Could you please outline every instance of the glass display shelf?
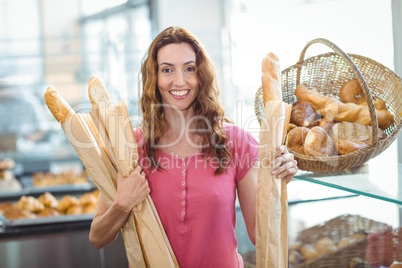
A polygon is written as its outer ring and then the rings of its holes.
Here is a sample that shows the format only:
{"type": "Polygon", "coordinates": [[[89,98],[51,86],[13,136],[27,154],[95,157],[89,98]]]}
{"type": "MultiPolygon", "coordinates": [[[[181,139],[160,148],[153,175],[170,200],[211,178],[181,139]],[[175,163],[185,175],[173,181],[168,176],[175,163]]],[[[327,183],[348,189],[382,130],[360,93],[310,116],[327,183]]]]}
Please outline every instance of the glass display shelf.
{"type": "Polygon", "coordinates": [[[393,203],[402,206],[402,164],[397,162],[396,151],[392,148],[387,150],[377,157],[372,159],[359,168],[331,173],[316,173],[304,171],[301,170],[296,174],[295,179],[330,187],[330,188],[342,190],[353,194],[357,194],[393,203]]]}

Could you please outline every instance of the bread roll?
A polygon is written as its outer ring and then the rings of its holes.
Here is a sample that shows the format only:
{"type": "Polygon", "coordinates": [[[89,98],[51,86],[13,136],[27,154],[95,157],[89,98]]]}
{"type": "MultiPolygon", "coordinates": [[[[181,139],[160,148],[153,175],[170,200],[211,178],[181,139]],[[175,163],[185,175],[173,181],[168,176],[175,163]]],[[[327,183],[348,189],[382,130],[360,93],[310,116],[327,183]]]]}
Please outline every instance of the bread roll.
{"type": "Polygon", "coordinates": [[[45,192],[45,193],[41,195],[38,197],[38,201],[42,203],[45,207],[50,208],[56,208],[58,205],[58,200],[49,192],[45,192]]]}
{"type": "Polygon", "coordinates": [[[17,208],[31,212],[39,212],[43,210],[44,209],[44,205],[35,198],[31,196],[22,196],[18,201],[16,204],[16,206],[17,208]]]}
{"type": "MultiPolygon", "coordinates": [[[[370,113],[368,107],[351,103],[343,103],[332,97],[324,96],[317,92],[308,89],[303,85],[298,85],[294,93],[299,100],[305,100],[311,103],[314,110],[322,116],[333,115],[336,121],[345,121],[357,123],[364,125],[371,125],[370,113]]],[[[392,114],[387,110],[385,109],[383,101],[375,101],[374,104],[376,108],[376,112],[378,121],[378,126],[383,130],[389,127],[394,121],[392,114]]]]}
{"type": "Polygon", "coordinates": [[[58,210],[54,208],[48,207],[46,207],[46,208],[35,216],[40,217],[49,217],[60,216],[60,214],[58,210]]]}
{"type": "Polygon", "coordinates": [[[75,114],[74,110],[73,110],[67,102],[60,96],[58,91],[52,87],[48,87],[46,92],[44,96],[45,101],[49,109],[53,115],[56,119],[58,121],[62,124],[69,118],[75,114]]]}
{"type": "Polygon", "coordinates": [[[99,103],[103,102],[107,106],[111,101],[110,97],[108,93],[104,82],[101,78],[97,77],[92,77],[89,81],[88,90],[89,98],[91,102],[92,106],[93,110],[94,109],[99,106],[99,103]]]}
{"type": "Polygon", "coordinates": [[[334,142],[330,136],[329,136],[324,128],[317,126],[318,127],[313,127],[308,133],[305,139],[304,148],[305,154],[307,155],[319,157],[327,157],[333,155],[334,151],[334,142]]]}
{"type": "Polygon", "coordinates": [[[281,72],[278,57],[274,54],[270,52],[263,58],[262,67],[262,75],[261,77],[262,81],[263,97],[264,105],[271,100],[282,100],[281,77],[281,72]]]}
{"type": "Polygon", "coordinates": [[[361,105],[367,102],[366,101],[364,94],[360,85],[357,79],[353,79],[348,81],[343,84],[340,90],[339,94],[339,98],[341,102],[346,103],[352,102],[358,105],[361,105]]]}
{"type": "Polygon", "coordinates": [[[78,199],[75,197],[70,195],[66,195],[60,200],[59,200],[57,208],[61,213],[63,213],[69,208],[73,206],[78,206],[79,204],[79,199],[78,199]]]}
{"type": "Polygon", "coordinates": [[[94,193],[84,193],[79,199],[80,204],[81,206],[92,205],[96,205],[98,201],[98,200],[94,193]]]}
{"type": "Polygon", "coordinates": [[[5,209],[2,213],[4,217],[11,220],[16,219],[28,219],[36,217],[34,216],[36,215],[26,210],[15,207],[17,206],[12,206],[10,207],[5,209]]]}
{"type": "Polygon", "coordinates": [[[69,207],[66,212],[67,215],[78,215],[83,214],[83,210],[82,206],[76,205],[69,207]]]}
{"type": "Polygon", "coordinates": [[[9,202],[2,202],[4,203],[0,203],[0,213],[1,213],[5,210],[10,208],[13,207],[13,203],[9,202]]]}
{"type": "Polygon", "coordinates": [[[329,132],[332,127],[334,123],[334,117],[332,116],[325,116],[325,117],[318,119],[314,121],[309,125],[308,124],[308,128],[312,128],[316,126],[318,126],[323,127],[329,134],[329,132]]]}
{"type": "Polygon", "coordinates": [[[292,105],[291,115],[290,119],[290,123],[292,123],[298,126],[302,126],[306,127],[312,123],[313,122],[316,115],[310,103],[306,101],[302,100],[299,100],[292,105]]]}
{"type": "Polygon", "coordinates": [[[296,152],[301,154],[305,154],[304,147],[304,145],[307,134],[307,133],[311,130],[305,127],[296,127],[288,132],[286,139],[286,143],[285,143],[288,148],[296,152]]]}
{"type": "Polygon", "coordinates": [[[327,253],[336,250],[336,247],[334,242],[331,238],[327,237],[325,237],[318,240],[315,245],[314,248],[319,256],[327,253]]]}
{"type": "Polygon", "coordinates": [[[87,205],[83,207],[83,211],[82,213],[86,214],[91,213],[89,214],[94,214],[96,211],[97,205],[95,204],[89,204],[91,205],[87,205]]]}
{"type": "Polygon", "coordinates": [[[396,262],[392,264],[391,264],[390,268],[402,268],[402,262],[396,262]]]}
{"type": "Polygon", "coordinates": [[[301,247],[301,253],[303,256],[304,261],[306,261],[314,258],[318,256],[318,255],[313,245],[306,244],[301,247]]]}
{"type": "Polygon", "coordinates": [[[340,139],[336,141],[335,144],[338,154],[343,155],[349,154],[355,151],[368,147],[368,146],[366,143],[358,141],[352,141],[340,139]]]}

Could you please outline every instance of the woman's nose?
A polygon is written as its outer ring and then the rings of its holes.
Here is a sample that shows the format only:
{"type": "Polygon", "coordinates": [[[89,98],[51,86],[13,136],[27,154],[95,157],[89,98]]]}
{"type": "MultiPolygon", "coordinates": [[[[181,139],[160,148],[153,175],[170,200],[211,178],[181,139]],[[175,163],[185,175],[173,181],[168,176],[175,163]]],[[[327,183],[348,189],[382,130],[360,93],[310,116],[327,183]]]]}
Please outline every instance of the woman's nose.
{"type": "Polygon", "coordinates": [[[182,72],[181,71],[177,71],[175,74],[174,79],[174,86],[178,86],[179,87],[184,85],[185,84],[184,80],[184,76],[182,72]]]}

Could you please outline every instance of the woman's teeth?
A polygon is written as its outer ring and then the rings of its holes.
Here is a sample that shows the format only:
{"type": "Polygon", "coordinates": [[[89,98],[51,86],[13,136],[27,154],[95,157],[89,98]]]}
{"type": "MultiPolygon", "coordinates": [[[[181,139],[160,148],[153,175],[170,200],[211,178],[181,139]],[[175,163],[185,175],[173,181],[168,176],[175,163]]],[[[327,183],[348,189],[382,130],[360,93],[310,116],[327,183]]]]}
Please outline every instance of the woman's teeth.
{"type": "Polygon", "coordinates": [[[178,91],[172,90],[169,92],[173,95],[177,96],[181,96],[185,95],[190,91],[188,90],[182,90],[178,91]]]}

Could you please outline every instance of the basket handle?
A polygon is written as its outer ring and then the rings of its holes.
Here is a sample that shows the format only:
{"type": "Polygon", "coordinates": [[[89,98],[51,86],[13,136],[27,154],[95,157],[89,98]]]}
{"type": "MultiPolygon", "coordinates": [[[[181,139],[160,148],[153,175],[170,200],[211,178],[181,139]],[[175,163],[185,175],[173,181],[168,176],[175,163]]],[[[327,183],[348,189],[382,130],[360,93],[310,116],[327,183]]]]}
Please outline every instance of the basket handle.
{"type": "Polygon", "coordinates": [[[299,60],[297,64],[297,76],[296,85],[300,85],[300,78],[301,68],[304,60],[305,54],[309,46],[315,43],[322,43],[330,48],[343,59],[353,72],[357,78],[360,85],[363,90],[364,95],[368,105],[372,126],[372,146],[376,145],[378,142],[378,124],[376,111],[371,93],[369,88],[362,75],[360,71],[351,58],[337,46],[329,40],[322,38],[317,38],[307,43],[301,53],[299,60]]]}

